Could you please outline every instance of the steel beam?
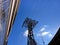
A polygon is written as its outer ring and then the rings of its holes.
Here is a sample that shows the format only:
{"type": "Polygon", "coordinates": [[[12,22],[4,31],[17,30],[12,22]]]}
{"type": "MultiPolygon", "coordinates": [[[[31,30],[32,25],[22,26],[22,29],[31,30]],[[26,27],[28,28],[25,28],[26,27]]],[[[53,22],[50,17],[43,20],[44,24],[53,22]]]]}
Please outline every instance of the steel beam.
{"type": "Polygon", "coordinates": [[[10,5],[8,16],[8,18],[6,30],[4,41],[4,44],[2,45],[7,45],[9,33],[10,33],[12,25],[16,16],[18,7],[20,0],[11,0],[10,5]]]}

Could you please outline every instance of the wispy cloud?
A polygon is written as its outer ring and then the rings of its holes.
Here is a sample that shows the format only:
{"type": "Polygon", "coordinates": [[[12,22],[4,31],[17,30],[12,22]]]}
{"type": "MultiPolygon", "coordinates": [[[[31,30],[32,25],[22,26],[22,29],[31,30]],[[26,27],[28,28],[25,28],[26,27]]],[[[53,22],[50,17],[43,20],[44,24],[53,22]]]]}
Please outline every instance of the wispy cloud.
{"type": "Polygon", "coordinates": [[[41,35],[44,36],[49,34],[49,32],[42,32],[41,35]]]}
{"type": "Polygon", "coordinates": [[[44,27],[39,30],[42,31],[43,31],[47,28],[44,27]]]}
{"type": "Polygon", "coordinates": [[[50,33],[48,34],[50,38],[51,37],[54,36],[50,33]]]}
{"type": "Polygon", "coordinates": [[[52,35],[49,31],[45,31],[48,26],[49,25],[44,25],[40,30],[39,32],[38,30],[37,37],[42,36],[47,36],[52,37],[52,35]]]}
{"type": "Polygon", "coordinates": [[[47,25],[44,25],[40,30],[40,31],[44,31],[46,29],[47,25]]]}
{"type": "Polygon", "coordinates": [[[28,35],[28,30],[27,30],[24,32],[24,36],[27,37],[28,35]]]}
{"type": "Polygon", "coordinates": [[[46,36],[52,37],[52,34],[49,32],[41,32],[43,33],[39,33],[38,32],[37,37],[41,36],[45,37],[43,36],[46,36]]]}

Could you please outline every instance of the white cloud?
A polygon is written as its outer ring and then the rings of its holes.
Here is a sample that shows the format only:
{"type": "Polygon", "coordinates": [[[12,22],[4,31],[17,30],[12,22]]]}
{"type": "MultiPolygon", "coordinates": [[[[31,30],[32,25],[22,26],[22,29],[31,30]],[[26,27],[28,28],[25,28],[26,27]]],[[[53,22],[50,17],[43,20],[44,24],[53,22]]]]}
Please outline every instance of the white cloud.
{"type": "Polygon", "coordinates": [[[50,32],[44,32],[42,31],[46,30],[47,25],[43,25],[43,26],[38,32],[37,36],[42,36],[47,34],[48,33],[50,32]]]}
{"type": "Polygon", "coordinates": [[[24,32],[24,36],[27,37],[28,35],[28,30],[27,30],[24,32]]]}
{"type": "Polygon", "coordinates": [[[42,31],[43,31],[47,28],[44,27],[39,30],[42,31]]]}
{"type": "Polygon", "coordinates": [[[45,36],[49,34],[49,32],[41,32],[43,33],[38,33],[37,36],[45,36]]]}
{"type": "Polygon", "coordinates": [[[43,33],[39,33],[38,32],[37,37],[44,36],[49,36],[51,39],[52,35],[50,32],[41,32],[43,33]]]}
{"type": "Polygon", "coordinates": [[[44,25],[40,30],[40,31],[44,31],[46,29],[47,25],[44,25]]]}
{"type": "Polygon", "coordinates": [[[49,37],[52,37],[52,35],[53,34],[49,33],[49,37]]]}
{"type": "Polygon", "coordinates": [[[42,34],[40,35],[44,36],[50,33],[48,32],[42,32],[42,34]]]}

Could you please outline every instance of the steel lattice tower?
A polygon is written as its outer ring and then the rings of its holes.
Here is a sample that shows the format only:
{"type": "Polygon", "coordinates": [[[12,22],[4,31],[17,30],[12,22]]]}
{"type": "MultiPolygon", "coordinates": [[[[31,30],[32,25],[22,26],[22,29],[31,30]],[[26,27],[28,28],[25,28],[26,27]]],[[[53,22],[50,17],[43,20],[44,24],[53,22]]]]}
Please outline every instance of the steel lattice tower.
{"type": "Polygon", "coordinates": [[[32,28],[33,29],[38,22],[38,21],[33,20],[29,18],[26,18],[24,22],[23,21],[23,26],[27,28],[28,28],[28,34],[27,45],[37,45],[37,44],[34,38],[33,32],[32,28]]]}

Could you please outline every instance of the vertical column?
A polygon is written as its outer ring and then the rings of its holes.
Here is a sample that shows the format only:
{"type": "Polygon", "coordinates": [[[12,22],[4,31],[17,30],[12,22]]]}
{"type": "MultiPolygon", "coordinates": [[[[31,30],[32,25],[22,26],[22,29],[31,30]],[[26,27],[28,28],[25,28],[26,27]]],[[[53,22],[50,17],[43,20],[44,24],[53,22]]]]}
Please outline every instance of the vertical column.
{"type": "Polygon", "coordinates": [[[31,23],[29,23],[28,26],[28,41],[27,45],[37,45],[34,39],[33,31],[32,28],[33,24],[31,23]]]}

